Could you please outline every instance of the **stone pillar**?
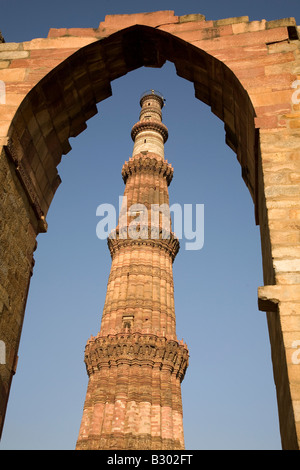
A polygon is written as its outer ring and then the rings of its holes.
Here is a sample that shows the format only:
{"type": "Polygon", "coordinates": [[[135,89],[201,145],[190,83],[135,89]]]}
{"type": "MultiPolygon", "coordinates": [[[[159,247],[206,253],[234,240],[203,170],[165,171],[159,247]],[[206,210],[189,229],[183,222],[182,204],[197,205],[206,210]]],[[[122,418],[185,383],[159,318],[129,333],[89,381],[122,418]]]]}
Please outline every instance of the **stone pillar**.
{"type": "Polygon", "coordinates": [[[13,377],[16,371],[18,359],[18,352],[29,287],[34,264],[33,254],[36,248],[36,237],[40,230],[39,223],[28,192],[24,189],[26,185],[26,174],[22,167],[13,164],[13,149],[8,146],[0,147],[0,187],[3,191],[0,203],[0,251],[1,255],[0,266],[0,344],[1,348],[0,371],[0,438],[2,433],[8,400],[13,377]]]}
{"type": "MultiPolygon", "coordinates": [[[[283,450],[300,450],[300,284],[300,233],[299,229],[300,211],[299,197],[300,193],[300,145],[299,136],[294,130],[297,120],[297,113],[286,115],[289,120],[289,128],[272,133],[260,131],[260,142],[261,156],[258,168],[260,181],[260,211],[264,280],[264,286],[258,289],[258,303],[259,309],[266,312],[270,339],[274,378],[276,389],[280,430],[283,450]]],[[[294,104],[296,113],[299,104],[294,104]]]]}
{"type": "Polygon", "coordinates": [[[164,158],[164,144],[168,137],[168,130],[161,120],[161,110],[165,102],[160,94],[152,90],[142,95],[140,119],[133,127],[131,133],[134,145],[132,157],[123,165],[122,176],[126,185],[123,199],[127,205],[122,208],[118,225],[108,239],[112,262],[100,332],[88,341],[85,352],[85,360],[89,380],[82,421],[76,448],[81,450],[88,449],[184,449],[181,391],[181,384],[188,364],[188,351],[186,345],[178,341],[176,336],[172,265],[179,248],[179,242],[171,231],[171,220],[168,211],[169,206],[168,187],[173,177],[173,168],[164,158]],[[158,209],[158,205],[166,209],[163,215],[158,209]]]}

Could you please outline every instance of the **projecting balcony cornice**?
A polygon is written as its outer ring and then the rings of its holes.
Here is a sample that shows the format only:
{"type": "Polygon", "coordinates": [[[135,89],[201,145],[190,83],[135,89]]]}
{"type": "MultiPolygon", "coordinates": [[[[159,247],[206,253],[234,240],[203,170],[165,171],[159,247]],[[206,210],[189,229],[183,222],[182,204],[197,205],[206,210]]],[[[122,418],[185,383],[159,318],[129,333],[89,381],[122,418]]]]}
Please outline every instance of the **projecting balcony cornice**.
{"type": "Polygon", "coordinates": [[[166,178],[168,186],[171,183],[173,176],[174,171],[172,165],[166,160],[162,160],[161,158],[150,152],[142,152],[137,154],[124,163],[122,170],[122,177],[125,184],[129,176],[140,171],[144,171],[156,173],[160,174],[166,178]]]}
{"type": "Polygon", "coordinates": [[[163,137],[164,143],[167,141],[168,137],[168,130],[167,128],[163,123],[159,122],[152,121],[148,120],[150,121],[140,121],[136,123],[133,127],[131,131],[131,136],[133,141],[135,141],[136,136],[141,132],[149,130],[155,131],[157,132],[163,137]]]}

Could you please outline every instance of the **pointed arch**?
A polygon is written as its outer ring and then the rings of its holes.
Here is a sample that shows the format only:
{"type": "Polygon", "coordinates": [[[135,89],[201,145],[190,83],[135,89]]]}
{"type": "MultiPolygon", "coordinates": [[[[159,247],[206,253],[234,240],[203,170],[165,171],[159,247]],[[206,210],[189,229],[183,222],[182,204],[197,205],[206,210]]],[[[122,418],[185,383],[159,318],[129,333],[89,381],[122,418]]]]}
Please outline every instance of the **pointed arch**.
{"type": "Polygon", "coordinates": [[[3,104],[3,120],[0,126],[0,181],[3,195],[10,194],[10,198],[2,198],[1,217],[7,224],[1,240],[4,246],[1,273],[7,272],[0,290],[0,308],[3,338],[5,342],[7,361],[0,378],[1,411],[0,422],[2,427],[12,377],[15,371],[18,348],[32,269],[37,233],[47,231],[46,215],[60,182],[57,167],[62,157],[71,150],[69,139],[84,131],[87,120],[97,113],[97,104],[111,95],[111,82],[140,67],[161,67],[167,61],[173,62],[178,75],[194,83],[196,97],[208,105],[224,123],[227,144],[234,150],[241,165],[241,173],[254,202],[256,221],[260,226],[261,232],[265,287],[259,290],[259,308],[267,312],[279,409],[283,448],[299,448],[299,372],[290,356],[294,352],[291,332],[296,333],[295,321],[299,316],[299,235],[295,228],[295,219],[299,218],[298,212],[292,211],[295,201],[299,204],[299,163],[300,133],[298,103],[293,102],[300,59],[294,51],[299,47],[298,29],[293,19],[253,24],[242,18],[203,23],[202,14],[170,18],[168,22],[149,24],[149,17],[137,15],[140,23],[118,31],[113,21],[107,23],[114,32],[103,39],[97,36],[81,39],[77,37],[59,37],[59,43],[51,43],[52,58],[44,60],[42,40],[18,46],[7,70],[1,71],[0,80],[6,81],[5,94],[11,99],[3,104]],[[272,165],[275,160],[285,167],[285,172],[279,184],[272,165]],[[14,253],[15,267],[11,268],[10,253],[14,253]],[[278,207],[285,221],[278,220],[278,207]],[[18,270],[18,284],[16,290],[15,277],[18,270]],[[250,69],[255,83],[249,74],[250,69]]]}

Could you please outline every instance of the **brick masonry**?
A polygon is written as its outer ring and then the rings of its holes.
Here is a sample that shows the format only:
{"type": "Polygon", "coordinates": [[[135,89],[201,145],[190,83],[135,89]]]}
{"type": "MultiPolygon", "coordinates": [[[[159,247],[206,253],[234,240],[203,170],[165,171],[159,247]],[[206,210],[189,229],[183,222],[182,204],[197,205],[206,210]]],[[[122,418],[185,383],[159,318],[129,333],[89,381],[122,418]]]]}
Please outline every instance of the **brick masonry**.
{"type": "Polygon", "coordinates": [[[5,85],[5,101],[0,100],[0,137],[1,219],[2,223],[0,239],[2,257],[0,267],[0,322],[1,340],[6,340],[8,363],[0,366],[1,420],[2,427],[12,376],[15,370],[17,354],[33,260],[36,233],[47,230],[46,215],[60,181],[56,168],[63,155],[70,151],[69,138],[77,135],[86,128],[86,121],[98,111],[95,104],[111,95],[111,81],[143,65],[161,67],[167,59],[175,64],[178,75],[194,83],[196,97],[210,106],[213,113],[224,121],[227,144],[236,152],[243,178],[253,199],[257,223],[261,231],[265,291],[259,290],[259,307],[267,312],[283,449],[300,449],[300,365],[292,362],[293,342],[300,339],[299,314],[299,298],[286,299],[286,294],[299,289],[300,275],[299,259],[300,169],[300,95],[297,81],[300,77],[299,29],[292,17],[273,21],[249,21],[247,16],[209,21],[201,14],[176,16],[172,10],[144,14],[107,16],[96,28],[50,30],[48,37],[19,43],[7,43],[0,37],[0,83],[5,85]]]}
{"type": "Polygon", "coordinates": [[[89,380],[82,421],[76,449],[184,449],[183,421],[180,385],[184,377],[188,362],[189,355],[186,345],[177,340],[172,265],[179,248],[179,242],[172,233],[163,239],[162,228],[171,232],[171,221],[169,213],[165,220],[161,216],[152,221],[151,207],[155,204],[169,206],[168,186],[172,180],[173,168],[164,158],[164,143],[168,137],[168,130],[162,123],[161,109],[163,102],[159,95],[150,92],[141,99],[140,120],[133,126],[131,134],[134,144],[132,157],[123,166],[122,174],[125,184],[126,207],[122,208],[119,222],[108,241],[112,262],[100,331],[96,337],[91,337],[86,346],[85,359],[89,380]],[[142,204],[147,211],[139,226],[139,232],[132,235],[130,231],[136,217],[126,213],[135,204],[142,204]],[[144,145],[137,151],[136,142],[141,140],[144,145]],[[146,150],[150,144],[151,151],[146,150]]]}

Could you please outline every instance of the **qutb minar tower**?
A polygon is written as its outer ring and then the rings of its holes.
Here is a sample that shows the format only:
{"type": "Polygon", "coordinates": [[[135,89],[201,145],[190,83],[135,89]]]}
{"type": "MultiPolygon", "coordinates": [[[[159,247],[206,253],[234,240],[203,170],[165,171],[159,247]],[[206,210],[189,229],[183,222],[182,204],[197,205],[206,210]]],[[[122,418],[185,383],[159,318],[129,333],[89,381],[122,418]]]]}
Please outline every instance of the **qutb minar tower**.
{"type": "Polygon", "coordinates": [[[183,417],[182,412],[181,385],[188,363],[188,350],[183,341],[178,341],[176,334],[172,264],[179,249],[179,241],[172,232],[170,215],[166,209],[169,205],[168,187],[173,177],[173,168],[164,157],[164,145],[168,137],[168,129],[162,122],[162,111],[164,100],[160,93],[150,90],[142,95],[140,119],[133,127],[131,133],[134,144],[132,156],[123,166],[122,176],[126,186],[123,199],[126,203],[120,214],[118,225],[108,239],[112,262],[100,331],[97,336],[89,338],[85,351],[85,361],[89,380],[77,445],[78,450],[108,449],[113,450],[184,449],[183,417]]]}

